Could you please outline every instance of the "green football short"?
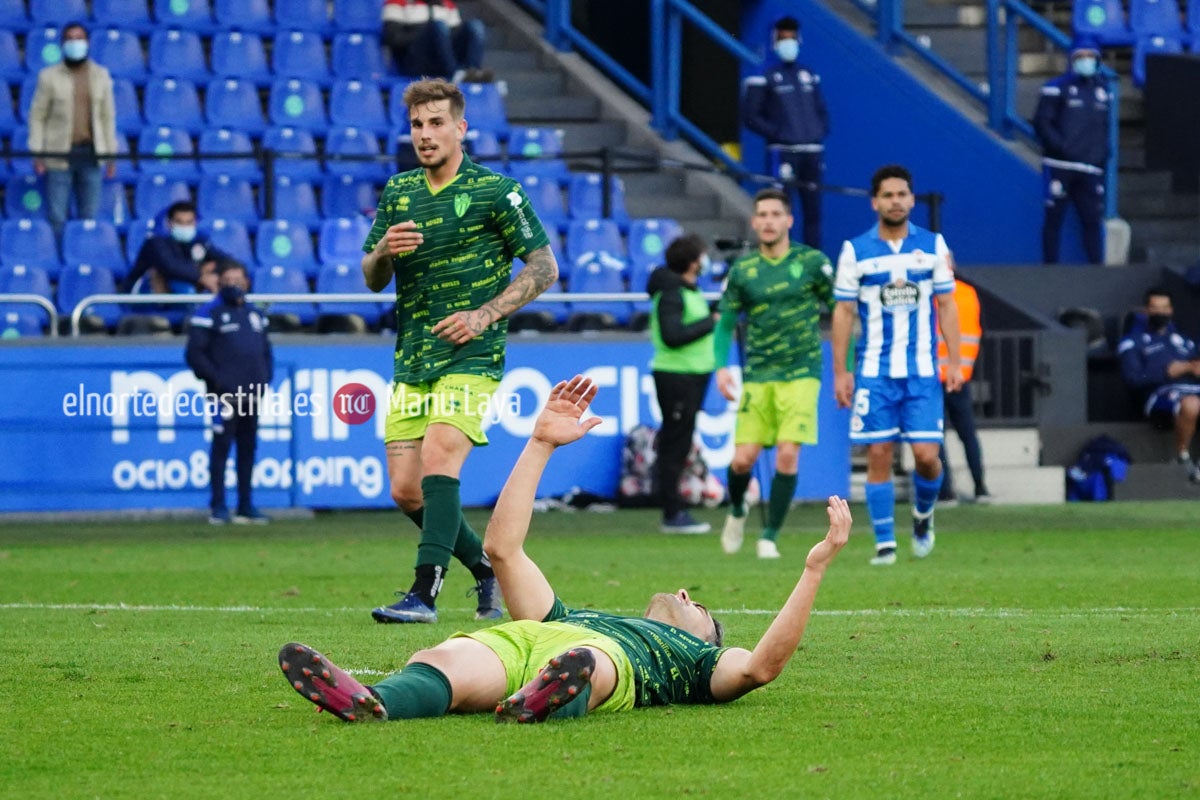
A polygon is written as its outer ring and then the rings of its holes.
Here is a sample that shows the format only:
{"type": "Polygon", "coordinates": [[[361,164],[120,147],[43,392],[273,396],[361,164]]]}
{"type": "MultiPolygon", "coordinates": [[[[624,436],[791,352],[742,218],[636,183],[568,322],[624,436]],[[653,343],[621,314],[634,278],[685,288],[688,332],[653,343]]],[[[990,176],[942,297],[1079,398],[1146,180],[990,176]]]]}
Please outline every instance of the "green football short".
{"type": "Polygon", "coordinates": [[[821,382],[816,378],[801,378],[791,381],[781,382],[745,383],[736,417],[735,444],[756,444],[769,447],[781,441],[812,445],[818,442],[817,405],[821,382]]]}
{"type": "Polygon", "coordinates": [[[633,667],[623,649],[611,638],[579,626],[560,622],[540,622],[529,620],[518,620],[471,632],[456,632],[452,638],[465,637],[480,642],[497,654],[504,666],[507,680],[506,693],[510,695],[535,678],[551,659],[573,648],[582,647],[594,648],[608,655],[615,665],[618,678],[612,695],[592,711],[622,711],[634,708],[633,667]]]}
{"type": "Polygon", "coordinates": [[[413,385],[397,382],[393,386],[385,429],[385,442],[418,440],[423,438],[429,425],[435,423],[448,424],[460,430],[476,445],[485,445],[489,442],[483,430],[483,419],[492,413],[491,400],[500,383],[496,379],[475,375],[453,374],[441,377],[432,382],[413,385]]]}

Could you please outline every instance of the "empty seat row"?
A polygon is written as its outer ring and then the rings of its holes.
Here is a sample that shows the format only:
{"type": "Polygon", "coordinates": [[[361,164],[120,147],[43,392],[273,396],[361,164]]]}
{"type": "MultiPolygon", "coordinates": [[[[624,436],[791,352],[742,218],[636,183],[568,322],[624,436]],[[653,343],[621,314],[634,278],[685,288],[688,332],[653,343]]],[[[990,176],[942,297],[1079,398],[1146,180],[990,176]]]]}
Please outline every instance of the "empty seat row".
{"type": "Polygon", "coordinates": [[[1121,0],[1074,0],[1072,11],[1072,26],[1075,33],[1093,35],[1101,44],[1114,46],[1131,45],[1151,37],[1163,37],[1177,41],[1184,41],[1200,35],[1200,0],[1187,0],[1185,14],[1181,15],[1178,0],[1130,0],[1128,17],[1121,0]]]}

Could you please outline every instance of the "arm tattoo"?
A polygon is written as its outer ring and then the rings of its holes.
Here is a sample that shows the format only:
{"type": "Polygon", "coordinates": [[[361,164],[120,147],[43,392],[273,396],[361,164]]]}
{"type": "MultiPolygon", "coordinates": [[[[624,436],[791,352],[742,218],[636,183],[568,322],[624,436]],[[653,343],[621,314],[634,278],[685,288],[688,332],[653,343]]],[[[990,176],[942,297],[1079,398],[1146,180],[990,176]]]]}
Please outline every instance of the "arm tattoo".
{"type": "Polygon", "coordinates": [[[482,306],[480,310],[487,311],[493,322],[498,319],[506,317],[523,307],[547,289],[558,277],[558,267],[554,256],[549,246],[544,246],[528,254],[525,258],[525,266],[520,273],[502,293],[482,306]]]}

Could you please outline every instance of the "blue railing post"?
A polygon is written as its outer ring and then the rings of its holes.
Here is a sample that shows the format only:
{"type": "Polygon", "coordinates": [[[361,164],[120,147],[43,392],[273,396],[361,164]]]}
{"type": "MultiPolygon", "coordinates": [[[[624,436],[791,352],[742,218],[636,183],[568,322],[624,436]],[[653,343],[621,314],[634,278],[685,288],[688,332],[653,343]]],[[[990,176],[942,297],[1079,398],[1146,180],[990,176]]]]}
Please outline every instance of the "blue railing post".
{"type": "Polygon", "coordinates": [[[666,19],[666,0],[651,0],[649,9],[650,21],[651,60],[650,64],[651,126],[662,135],[671,125],[668,108],[667,64],[666,19]]]}
{"type": "Polygon", "coordinates": [[[1001,133],[1005,128],[1005,102],[1006,90],[1005,81],[1006,75],[1005,54],[1002,43],[1002,0],[987,0],[986,9],[987,19],[986,42],[986,71],[988,84],[987,105],[988,126],[992,129],[1001,133]]]}
{"type": "Polygon", "coordinates": [[[570,42],[566,31],[570,28],[571,10],[571,0],[547,0],[545,15],[545,38],[556,49],[564,52],[570,50],[570,42]]]}
{"type": "Polygon", "coordinates": [[[1118,181],[1119,159],[1119,75],[1110,71],[1108,83],[1110,95],[1109,100],[1110,104],[1109,115],[1109,137],[1110,151],[1106,166],[1105,181],[1105,219],[1117,218],[1118,214],[1118,181]]]}
{"type": "Polygon", "coordinates": [[[667,48],[665,58],[665,72],[662,76],[666,83],[665,94],[667,105],[666,127],[660,132],[666,141],[678,139],[678,128],[677,121],[680,117],[680,101],[682,82],[682,18],[678,10],[672,3],[668,2],[666,12],[667,48]]]}
{"type": "Polygon", "coordinates": [[[903,27],[903,0],[877,0],[877,39],[884,49],[890,52],[895,48],[899,33],[903,27]]]}
{"type": "Polygon", "coordinates": [[[1004,109],[1003,127],[1000,132],[1007,138],[1014,138],[1014,126],[1012,120],[1017,117],[1016,100],[1017,75],[1020,56],[1018,39],[1020,18],[1010,12],[1006,1],[1004,8],[1006,18],[1004,32],[1004,109]]]}

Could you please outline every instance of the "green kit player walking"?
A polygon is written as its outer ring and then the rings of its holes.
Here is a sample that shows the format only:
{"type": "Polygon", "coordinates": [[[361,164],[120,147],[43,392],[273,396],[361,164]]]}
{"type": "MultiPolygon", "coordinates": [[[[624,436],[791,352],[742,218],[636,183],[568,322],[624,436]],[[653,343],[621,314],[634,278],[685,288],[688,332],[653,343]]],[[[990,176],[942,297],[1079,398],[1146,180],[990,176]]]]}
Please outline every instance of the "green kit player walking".
{"type": "Polygon", "coordinates": [[[822,373],[821,334],[819,324],[820,307],[833,308],[833,267],[821,252],[788,240],[793,220],[786,195],[778,189],[763,189],[756,194],[751,225],[759,241],[757,252],[739,258],[730,269],[719,307],[721,312],[714,338],[718,388],[727,401],[738,402],[735,432],[735,451],[727,474],[731,509],[720,539],[725,553],[736,553],[742,546],[746,514],[745,497],[753,466],[764,447],[776,447],[776,471],[770,486],[767,523],[757,544],[758,558],[779,558],[776,540],[796,490],[800,445],[817,443],[817,401],[822,373]],[[736,380],[727,366],[732,333],[741,314],[746,318],[745,354],[740,399],[736,380]]]}
{"type": "Polygon", "coordinates": [[[558,268],[542,226],[518,182],[474,164],[461,149],[467,126],[464,95],[454,84],[435,78],[410,84],[404,92],[414,149],[422,168],[391,176],[382,193],[373,226],[364,245],[362,268],[368,289],[381,292],[395,276],[397,337],[393,391],[386,422],[385,441],[392,499],[421,529],[413,585],[396,604],[374,609],[372,616],[379,622],[437,622],[435,602],[452,555],[459,559],[476,578],[477,619],[496,619],[502,615],[494,574],[479,537],[462,516],[459,476],[471,448],[488,443],[481,425],[503,373],[508,316],[538,296],[557,279],[558,268]],[[513,258],[526,262],[519,275],[512,277],[513,258]]]}

